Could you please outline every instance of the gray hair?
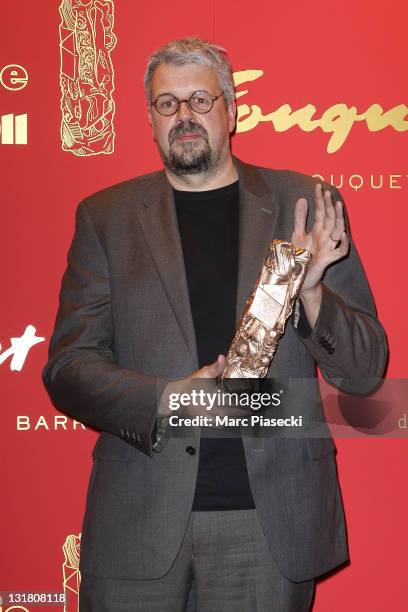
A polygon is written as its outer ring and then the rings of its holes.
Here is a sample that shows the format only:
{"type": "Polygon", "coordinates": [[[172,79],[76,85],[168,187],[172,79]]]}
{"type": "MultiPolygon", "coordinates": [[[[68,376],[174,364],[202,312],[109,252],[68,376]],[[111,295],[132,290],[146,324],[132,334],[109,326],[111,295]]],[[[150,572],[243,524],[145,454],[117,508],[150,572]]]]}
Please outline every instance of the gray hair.
{"type": "Polygon", "coordinates": [[[198,38],[186,37],[187,38],[178,39],[171,41],[157,50],[149,57],[146,68],[144,78],[144,85],[146,97],[148,104],[152,103],[151,94],[151,83],[154,71],[159,64],[166,64],[180,66],[190,63],[198,64],[207,66],[217,72],[219,85],[224,93],[225,104],[230,104],[235,98],[234,85],[231,66],[226,58],[226,49],[198,38]]]}

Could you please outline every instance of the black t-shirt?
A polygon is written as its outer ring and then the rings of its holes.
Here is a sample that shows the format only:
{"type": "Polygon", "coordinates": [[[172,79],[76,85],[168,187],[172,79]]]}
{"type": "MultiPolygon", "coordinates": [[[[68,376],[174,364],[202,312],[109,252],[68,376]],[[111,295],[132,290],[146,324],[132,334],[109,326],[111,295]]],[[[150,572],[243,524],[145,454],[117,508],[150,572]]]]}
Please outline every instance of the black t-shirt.
{"type": "MultiPolygon", "coordinates": [[[[196,192],[173,190],[182,245],[192,314],[196,337],[199,363],[200,367],[214,362],[220,353],[226,355],[235,332],[238,262],[239,206],[239,181],[230,185],[209,191],[196,192]]],[[[251,491],[241,436],[225,437],[221,431],[212,432],[202,429],[198,475],[193,510],[215,510],[246,509],[255,507],[251,491]]]]}

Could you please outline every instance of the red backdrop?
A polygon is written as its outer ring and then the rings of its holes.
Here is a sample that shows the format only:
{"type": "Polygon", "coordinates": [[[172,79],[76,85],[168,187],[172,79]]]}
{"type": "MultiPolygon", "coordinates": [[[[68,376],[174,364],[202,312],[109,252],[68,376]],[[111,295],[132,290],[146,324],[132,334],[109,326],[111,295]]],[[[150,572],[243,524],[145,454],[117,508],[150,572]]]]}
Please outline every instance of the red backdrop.
{"type": "MultiPolygon", "coordinates": [[[[354,237],[368,275],[380,317],[388,333],[390,349],[388,380],[407,377],[407,349],[405,261],[408,179],[406,160],[407,143],[406,38],[408,5],[402,0],[380,6],[366,0],[277,3],[210,0],[204,5],[163,2],[114,2],[114,31],[118,41],[110,56],[114,66],[115,145],[113,153],[78,156],[63,150],[61,140],[59,2],[23,0],[3,6],[0,69],[11,64],[23,67],[29,77],[24,87],[12,82],[11,68],[3,70],[0,84],[2,232],[0,244],[2,267],[2,309],[0,322],[1,430],[1,532],[0,591],[63,591],[63,547],[67,535],[79,535],[96,432],[75,425],[70,418],[56,428],[53,418],[58,415],[49,400],[40,380],[57,308],[59,287],[74,226],[74,213],[79,199],[108,185],[161,167],[146,117],[142,80],[147,55],[170,39],[190,35],[202,37],[226,47],[235,71],[260,70],[264,73],[251,82],[237,86],[238,91],[248,90],[236,103],[248,105],[254,119],[257,105],[265,116],[288,104],[294,112],[313,104],[317,123],[286,128],[277,115],[235,135],[232,149],[243,160],[270,167],[294,169],[342,185],[354,237]],[[27,115],[27,144],[7,143],[10,131],[8,115],[27,115]],[[327,149],[333,133],[345,137],[345,117],[353,114],[359,114],[343,144],[331,153],[327,149]],[[23,353],[31,324],[40,340],[23,353]],[[374,117],[377,106],[361,118],[373,104],[391,112],[382,120],[374,117]]],[[[339,474],[346,511],[352,564],[318,584],[314,611],[368,610],[375,612],[406,610],[407,491],[408,456],[406,438],[357,438],[336,438],[339,474]]],[[[22,137],[15,126],[14,141],[22,137]]],[[[16,609],[32,610],[30,603],[16,609]]]]}

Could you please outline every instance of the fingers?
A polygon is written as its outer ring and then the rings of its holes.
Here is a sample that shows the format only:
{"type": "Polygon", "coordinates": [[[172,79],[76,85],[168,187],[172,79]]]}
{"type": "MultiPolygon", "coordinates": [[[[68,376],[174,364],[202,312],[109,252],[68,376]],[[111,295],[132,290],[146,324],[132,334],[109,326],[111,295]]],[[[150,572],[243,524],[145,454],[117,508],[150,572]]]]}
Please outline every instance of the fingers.
{"type": "Polygon", "coordinates": [[[334,207],[332,197],[330,190],[326,189],[323,193],[323,188],[321,184],[317,182],[315,189],[315,223],[322,224],[325,231],[332,235],[334,229],[336,233],[336,236],[340,236],[345,228],[342,204],[341,201],[336,202],[334,207]]]}
{"type": "Polygon", "coordinates": [[[336,218],[335,208],[334,208],[331,194],[329,190],[324,191],[324,219],[323,226],[326,231],[331,234],[333,229],[334,229],[336,218]]]}
{"type": "Polygon", "coordinates": [[[330,242],[326,251],[329,261],[336,261],[347,255],[350,245],[349,240],[345,231],[344,231],[335,239],[330,237],[330,242]]]}
{"type": "Polygon", "coordinates": [[[329,246],[330,250],[336,249],[336,259],[343,256],[348,252],[349,245],[345,230],[345,222],[343,212],[343,206],[341,201],[337,201],[334,208],[335,212],[335,218],[333,228],[328,232],[329,236],[330,244],[329,246]]]}
{"type": "Polygon", "coordinates": [[[212,368],[214,365],[213,373],[214,371],[214,376],[212,377],[216,377],[220,375],[223,371],[225,367],[226,359],[225,355],[220,354],[217,359],[213,364],[208,367],[212,368]]]}
{"type": "Polygon", "coordinates": [[[350,246],[348,237],[345,231],[343,231],[340,237],[341,242],[337,249],[338,253],[338,258],[344,257],[348,253],[349,249],[350,246]]]}
{"type": "MultiPolygon", "coordinates": [[[[332,197],[330,190],[323,191],[322,183],[317,183],[315,187],[315,229],[320,230],[320,226],[331,235],[334,229],[337,241],[345,228],[343,210],[341,201],[336,202],[334,207],[332,197]]],[[[306,225],[308,210],[307,200],[301,197],[296,203],[294,217],[294,234],[298,235],[302,235],[306,234],[306,225]]]]}
{"type": "Polygon", "coordinates": [[[343,206],[341,201],[337,201],[335,205],[335,217],[334,226],[330,234],[332,238],[336,240],[340,240],[342,235],[345,231],[345,223],[343,211],[343,206]]]}
{"type": "Polygon", "coordinates": [[[323,224],[325,215],[325,201],[323,196],[322,185],[318,182],[315,187],[315,224],[323,224]]]}
{"type": "Polygon", "coordinates": [[[316,206],[315,219],[315,229],[319,229],[320,223],[324,230],[330,237],[334,243],[334,241],[338,242],[345,231],[345,223],[343,209],[343,205],[340,200],[333,204],[332,195],[328,189],[323,192],[322,184],[318,183],[315,188],[315,202],[316,206]]]}
{"type": "Polygon", "coordinates": [[[192,373],[188,378],[215,378],[219,376],[223,371],[225,367],[225,363],[226,359],[224,355],[220,354],[215,362],[206,366],[205,366],[198,370],[192,373]]]}
{"type": "Polygon", "coordinates": [[[294,216],[294,233],[298,235],[304,235],[306,232],[306,222],[307,218],[308,208],[307,200],[304,198],[300,198],[296,203],[295,207],[294,216]]]}

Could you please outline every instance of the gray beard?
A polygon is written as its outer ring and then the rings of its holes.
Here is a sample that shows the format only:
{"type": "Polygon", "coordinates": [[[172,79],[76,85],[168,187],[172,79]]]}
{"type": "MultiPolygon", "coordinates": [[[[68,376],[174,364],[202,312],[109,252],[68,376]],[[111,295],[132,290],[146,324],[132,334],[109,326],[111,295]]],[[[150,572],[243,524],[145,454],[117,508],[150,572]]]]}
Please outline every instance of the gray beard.
{"type": "Polygon", "coordinates": [[[171,147],[167,156],[162,155],[163,162],[166,167],[175,174],[180,176],[182,175],[203,174],[211,170],[211,168],[215,165],[211,149],[208,143],[198,151],[193,151],[196,147],[194,142],[183,143],[181,151],[176,151],[171,147]]]}
{"type": "Polygon", "coordinates": [[[214,155],[209,144],[207,132],[192,122],[188,121],[173,129],[169,134],[169,150],[167,155],[160,149],[161,158],[166,168],[176,175],[182,176],[207,173],[213,169],[217,164],[219,160],[219,155],[214,155]],[[175,137],[188,132],[192,132],[200,134],[203,137],[199,147],[195,141],[190,142],[186,141],[181,143],[175,144],[175,137]]]}

